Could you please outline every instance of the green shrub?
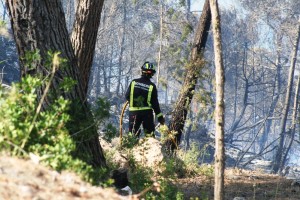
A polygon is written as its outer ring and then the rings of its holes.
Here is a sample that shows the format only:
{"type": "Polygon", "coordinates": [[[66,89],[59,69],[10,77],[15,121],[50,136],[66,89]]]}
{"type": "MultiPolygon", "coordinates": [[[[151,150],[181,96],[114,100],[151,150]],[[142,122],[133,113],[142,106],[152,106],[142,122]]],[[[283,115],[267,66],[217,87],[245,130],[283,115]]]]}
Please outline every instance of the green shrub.
{"type": "Polygon", "coordinates": [[[172,183],[172,179],[168,178],[161,177],[157,176],[156,178],[154,171],[150,168],[142,166],[133,159],[133,157],[129,156],[129,167],[130,165],[129,178],[130,186],[133,191],[133,193],[138,193],[142,191],[147,188],[152,187],[153,184],[155,180],[160,184],[160,192],[159,192],[152,190],[146,193],[145,198],[146,200],[154,199],[158,200],[173,199],[179,200],[183,199],[183,195],[182,193],[178,191],[177,187],[172,183]]]}
{"type": "MultiPolygon", "coordinates": [[[[42,80],[28,75],[22,79],[19,83],[13,84],[9,90],[0,89],[0,151],[4,151],[14,156],[25,157],[32,153],[39,157],[39,161],[44,164],[50,166],[54,169],[59,171],[64,170],[70,170],[78,173],[86,180],[95,183],[107,173],[106,169],[94,168],[78,157],[74,157],[74,152],[76,148],[76,144],[74,140],[70,135],[68,124],[74,118],[69,114],[71,102],[61,97],[56,97],[52,95],[50,89],[48,92],[47,88],[50,84],[55,70],[53,70],[51,74],[42,80]],[[44,107],[44,109],[40,109],[44,101],[43,97],[51,99],[51,103],[44,107]],[[46,88],[39,98],[37,93],[41,87],[46,88]]],[[[58,53],[48,54],[52,56],[53,64],[49,64],[57,69],[62,61],[58,56],[58,53]]],[[[25,59],[34,62],[33,59],[39,59],[38,53],[36,52],[31,55],[27,54],[25,59]]],[[[73,85],[74,82],[66,83],[71,79],[67,78],[63,85],[66,90],[73,85]]]]}
{"type": "Polygon", "coordinates": [[[115,127],[110,123],[106,125],[105,129],[105,133],[103,137],[103,139],[104,139],[109,142],[111,142],[113,138],[117,137],[117,131],[116,127],[115,127]]]}

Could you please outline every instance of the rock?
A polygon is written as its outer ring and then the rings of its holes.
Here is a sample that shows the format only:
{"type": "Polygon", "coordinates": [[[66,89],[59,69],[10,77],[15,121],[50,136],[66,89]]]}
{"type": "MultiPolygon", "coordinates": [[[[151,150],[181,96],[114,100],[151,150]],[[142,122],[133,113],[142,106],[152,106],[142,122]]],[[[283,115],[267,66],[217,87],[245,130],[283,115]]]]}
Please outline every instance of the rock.
{"type": "Polygon", "coordinates": [[[124,194],[128,195],[132,195],[132,191],[130,187],[128,186],[125,187],[120,190],[124,192],[124,194]]]}
{"type": "Polygon", "coordinates": [[[126,158],[126,156],[122,155],[122,154],[119,150],[118,152],[119,144],[119,138],[114,138],[111,143],[108,143],[107,141],[100,137],[99,139],[100,143],[101,146],[106,155],[106,157],[109,157],[110,161],[111,161],[118,164],[120,168],[127,168],[128,166],[128,161],[126,158]]]}
{"type": "Polygon", "coordinates": [[[232,200],[246,200],[246,198],[244,197],[234,197],[234,199],[232,200]]]}
{"type": "Polygon", "coordinates": [[[141,140],[140,140],[139,144],[132,149],[132,153],[135,160],[144,166],[151,167],[155,167],[160,164],[163,160],[163,155],[161,142],[156,139],[151,137],[148,138],[145,138],[141,140]]]}

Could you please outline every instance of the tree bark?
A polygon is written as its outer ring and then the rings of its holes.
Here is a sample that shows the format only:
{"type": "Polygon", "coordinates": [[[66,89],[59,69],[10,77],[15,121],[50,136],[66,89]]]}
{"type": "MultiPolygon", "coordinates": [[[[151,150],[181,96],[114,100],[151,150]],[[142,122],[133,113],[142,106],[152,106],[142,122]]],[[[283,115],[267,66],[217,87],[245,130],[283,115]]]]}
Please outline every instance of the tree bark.
{"type": "Polygon", "coordinates": [[[25,0],[20,0],[12,1],[6,0],[11,19],[11,24],[20,60],[21,75],[23,76],[27,74],[47,76],[48,71],[45,67],[48,51],[61,51],[61,57],[66,58],[70,67],[66,68],[62,68],[56,72],[56,74],[52,86],[55,90],[59,90],[58,86],[63,77],[71,77],[78,81],[72,92],[64,93],[65,98],[72,99],[78,98],[82,101],[84,95],[81,86],[81,81],[77,66],[75,61],[75,57],[65,24],[65,19],[62,7],[61,2],[57,0],[49,2],[50,1],[44,1],[40,2],[34,1],[31,3],[25,0]],[[41,59],[34,60],[35,64],[31,66],[24,60],[26,52],[31,52],[34,51],[39,51],[41,59]]]}
{"type": "Polygon", "coordinates": [[[288,83],[285,101],[283,109],[283,115],[281,119],[280,128],[280,134],[279,145],[276,152],[273,168],[273,171],[276,173],[281,171],[283,167],[284,161],[284,150],[285,152],[284,146],[286,135],[286,124],[290,103],[291,95],[293,84],[294,74],[297,57],[297,53],[299,44],[300,30],[300,21],[298,21],[297,34],[295,40],[294,47],[293,47],[291,63],[289,72],[288,83]]]}
{"type": "Polygon", "coordinates": [[[224,102],[224,84],[225,80],[222,53],[221,33],[220,18],[219,13],[218,4],[217,0],[210,0],[210,4],[212,17],[212,23],[214,43],[215,64],[216,70],[215,74],[216,78],[216,96],[215,119],[215,127],[216,131],[215,138],[215,174],[214,197],[215,200],[220,200],[224,198],[224,172],[225,164],[224,166],[225,161],[224,138],[224,123],[225,125],[224,116],[225,111],[224,102]]]}
{"type": "Polygon", "coordinates": [[[79,0],[77,8],[75,21],[73,27],[71,39],[72,44],[75,54],[79,69],[80,74],[82,79],[82,85],[84,93],[84,99],[86,99],[88,88],[89,78],[94,56],[96,42],[99,24],[100,24],[101,13],[103,5],[104,0],[79,0]]]}
{"type": "MultiPolygon", "coordinates": [[[[177,133],[175,137],[178,146],[179,145],[187,114],[191,101],[193,97],[196,83],[199,76],[199,72],[201,68],[201,54],[205,47],[207,39],[209,32],[211,20],[211,13],[209,5],[209,0],[206,0],[204,5],[202,14],[199,19],[197,31],[196,31],[193,44],[194,44],[191,53],[190,67],[188,67],[184,81],[183,86],[178,99],[173,110],[172,115],[171,121],[169,126],[171,130],[175,130],[177,133]]],[[[173,149],[177,146],[172,143],[171,148],[173,149]]]]}
{"type": "Polygon", "coordinates": [[[157,63],[157,67],[156,84],[157,88],[159,88],[159,83],[160,71],[160,67],[162,51],[163,32],[164,31],[163,28],[163,20],[164,14],[163,9],[164,9],[162,1],[160,1],[160,25],[159,42],[160,42],[159,47],[157,63]]]}
{"type": "MultiPolygon", "coordinates": [[[[61,52],[61,56],[67,60],[67,66],[60,68],[55,74],[55,76],[52,82],[51,89],[73,102],[79,101],[86,118],[91,116],[84,102],[86,93],[84,91],[82,85],[82,81],[77,64],[76,59],[68,33],[65,18],[61,1],[57,0],[48,1],[6,0],[7,8],[8,8],[11,20],[11,26],[13,30],[15,40],[19,55],[21,72],[23,76],[29,74],[44,77],[48,75],[48,70],[45,66],[48,58],[48,51],[57,52],[57,51],[61,52]],[[71,91],[63,91],[59,86],[65,77],[69,77],[77,81],[77,83],[71,91]],[[40,55],[40,59],[37,59],[29,66],[25,59],[25,54],[29,51],[38,51],[40,55]]],[[[81,145],[78,150],[79,151],[83,150],[87,153],[86,157],[91,157],[91,163],[96,166],[106,166],[103,154],[102,149],[99,143],[97,132],[94,130],[94,134],[88,139],[84,141],[78,141],[81,145]]],[[[51,99],[47,99],[44,103],[43,108],[52,103],[51,99]]],[[[42,87],[38,93],[40,97],[43,93],[43,88],[42,87]]],[[[86,43],[82,39],[81,43],[86,43]]]]}
{"type": "Polygon", "coordinates": [[[299,92],[300,88],[300,76],[298,76],[298,78],[295,90],[294,104],[293,107],[292,122],[290,127],[288,131],[289,135],[289,142],[286,142],[287,146],[286,150],[283,155],[283,159],[282,166],[281,168],[285,167],[284,166],[288,155],[294,141],[295,135],[295,130],[297,121],[298,107],[299,92]]]}
{"type": "Polygon", "coordinates": [[[122,63],[124,51],[124,47],[126,34],[126,30],[127,12],[127,5],[126,1],[128,0],[124,0],[123,3],[123,17],[122,21],[123,26],[120,30],[119,39],[118,37],[119,43],[119,47],[118,64],[118,76],[116,92],[117,96],[121,96],[121,81],[123,69],[122,63]]]}

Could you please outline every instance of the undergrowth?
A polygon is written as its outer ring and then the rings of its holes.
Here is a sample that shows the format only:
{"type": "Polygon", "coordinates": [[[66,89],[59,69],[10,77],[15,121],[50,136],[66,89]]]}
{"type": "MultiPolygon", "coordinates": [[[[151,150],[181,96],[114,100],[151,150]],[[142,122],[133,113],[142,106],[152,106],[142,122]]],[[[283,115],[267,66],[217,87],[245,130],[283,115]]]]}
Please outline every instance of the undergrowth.
{"type": "MultiPolygon", "coordinates": [[[[59,53],[48,53],[51,57],[48,68],[53,70],[47,76],[42,79],[28,75],[22,78],[20,82],[15,84],[9,89],[0,88],[0,150],[17,157],[28,158],[31,153],[38,157],[40,162],[58,171],[67,170],[73,171],[80,175],[87,181],[104,186],[111,186],[113,182],[109,178],[109,171],[118,167],[117,165],[110,162],[108,168],[102,168],[91,166],[89,160],[91,159],[83,152],[78,152],[77,146],[79,142],[89,138],[94,132],[97,127],[109,116],[109,105],[107,101],[100,98],[95,106],[88,108],[95,112],[91,112],[89,117],[83,114],[82,107],[78,102],[65,99],[56,92],[51,91],[51,83],[55,72],[63,61],[59,57],[59,53]],[[43,107],[44,102],[48,97],[52,102],[43,107]],[[39,92],[41,87],[44,88],[42,95],[39,92]]],[[[151,169],[141,165],[135,161],[133,157],[129,155],[129,178],[130,186],[135,194],[151,186],[157,181],[160,185],[160,192],[151,190],[145,195],[145,199],[183,199],[183,193],[179,191],[173,181],[177,178],[194,176],[202,171],[198,164],[199,152],[197,147],[192,145],[191,151],[185,152],[177,152],[176,156],[172,156],[164,160],[161,166],[157,166],[157,169],[151,169]],[[160,175],[156,172],[160,170],[160,175]]],[[[136,145],[138,141],[135,137],[129,135],[123,138],[123,147],[129,152],[136,145]]],[[[108,125],[105,138],[109,141],[116,135],[116,130],[112,125],[108,125]]],[[[65,92],[76,83],[66,76],[62,86],[65,92]]],[[[31,55],[27,53],[28,60],[40,59],[37,51],[31,55]]],[[[212,171],[209,168],[201,172],[211,175],[212,171]]]]}
{"type": "MultiPolygon", "coordinates": [[[[78,121],[77,116],[70,115],[70,108],[72,102],[63,98],[62,96],[53,96],[57,92],[52,92],[50,85],[56,71],[64,61],[59,57],[59,53],[49,53],[50,59],[48,68],[52,69],[48,76],[44,77],[43,80],[37,77],[28,75],[22,78],[21,82],[12,84],[10,89],[0,88],[0,151],[7,153],[13,156],[28,158],[31,153],[39,158],[39,162],[51,167],[58,171],[67,170],[74,171],[87,181],[94,183],[99,183],[100,179],[108,174],[107,169],[93,167],[81,156],[76,155],[76,142],[69,129],[68,123],[78,121]],[[51,103],[43,106],[47,98],[51,99],[51,103]],[[43,94],[38,96],[38,92],[43,86],[43,94]]],[[[66,76],[63,86],[65,91],[74,85],[74,81],[66,76]]],[[[95,120],[95,117],[89,120],[80,120],[86,123],[76,124],[79,128],[84,129],[95,120]]],[[[37,52],[31,54],[27,53],[27,58],[40,59],[37,52]]],[[[107,113],[102,109],[102,115],[101,119],[107,117],[107,113]]],[[[100,106],[107,106],[102,99],[100,106]]],[[[83,134],[87,133],[83,131],[83,134]]]]}
{"type": "MultiPolygon", "coordinates": [[[[179,178],[192,178],[201,174],[210,178],[213,177],[213,167],[206,165],[199,165],[198,158],[207,152],[198,149],[199,147],[195,144],[191,144],[191,149],[187,151],[179,150],[172,155],[165,156],[161,164],[151,168],[147,167],[136,161],[133,155],[134,148],[138,143],[138,139],[133,137],[130,135],[125,135],[123,138],[121,148],[118,144],[106,152],[106,158],[111,169],[116,169],[121,167],[117,163],[111,162],[115,156],[116,151],[126,156],[127,163],[126,167],[128,171],[129,185],[135,195],[136,194],[152,186],[156,182],[160,184],[160,193],[153,189],[147,192],[144,199],[174,199],[179,200],[184,199],[183,193],[176,185],[176,180],[179,178]]],[[[202,191],[202,197],[206,195],[205,191],[202,191]]],[[[110,139],[111,141],[115,139],[110,139]]]]}

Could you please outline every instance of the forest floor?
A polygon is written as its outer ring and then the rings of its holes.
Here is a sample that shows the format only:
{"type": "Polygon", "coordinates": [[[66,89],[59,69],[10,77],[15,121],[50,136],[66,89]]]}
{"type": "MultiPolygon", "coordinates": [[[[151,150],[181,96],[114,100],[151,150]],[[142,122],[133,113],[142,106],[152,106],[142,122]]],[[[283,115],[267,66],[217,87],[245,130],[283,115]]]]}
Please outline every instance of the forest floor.
{"type": "MultiPolygon", "coordinates": [[[[71,199],[103,199],[107,200],[120,199],[129,199],[116,194],[112,188],[105,189],[93,186],[84,182],[74,174],[65,172],[59,173],[49,169],[30,160],[25,160],[4,156],[0,156],[0,200],[39,199],[62,199],[66,200],[71,199]]],[[[251,171],[236,169],[227,169],[225,179],[225,199],[231,200],[237,197],[245,197],[243,199],[247,199],[267,200],[271,199],[284,200],[300,200],[300,186],[297,184],[293,185],[293,181],[276,175],[265,174],[258,171],[251,171]]],[[[213,199],[213,187],[214,179],[204,175],[191,178],[177,179],[175,184],[180,188],[184,195],[184,199],[195,199],[197,196],[199,200],[204,199],[213,199]]]]}
{"type": "MultiPolygon", "coordinates": [[[[300,186],[298,181],[292,180],[287,179],[283,177],[277,175],[267,174],[260,171],[253,171],[237,169],[226,169],[225,174],[225,188],[224,188],[226,200],[232,200],[236,197],[241,197],[236,199],[255,200],[300,200],[300,186]]],[[[206,176],[199,176],[199,177],[183,179],[179,179],[176,184],[184,193],[186,199],[197,197],[201,199],[213,199],[213,194],[214,190],[213,186],[214,182],[214,177],[209,178],[206,176]]]]}

